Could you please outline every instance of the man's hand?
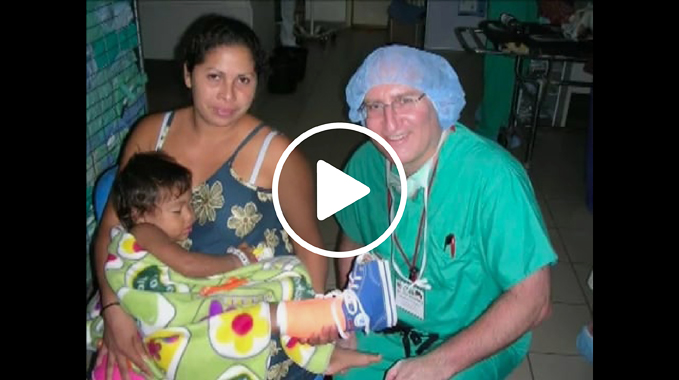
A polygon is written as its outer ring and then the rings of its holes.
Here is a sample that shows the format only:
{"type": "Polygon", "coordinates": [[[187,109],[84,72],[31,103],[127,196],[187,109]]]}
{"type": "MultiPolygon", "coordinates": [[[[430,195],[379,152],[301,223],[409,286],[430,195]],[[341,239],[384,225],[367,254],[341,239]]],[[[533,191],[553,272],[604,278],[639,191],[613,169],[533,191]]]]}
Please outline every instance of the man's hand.
{"type": "MultiPolygon", "coordinates": [[[[505,349],[530,330],[538,326],[550,313],[550,276],[549,267],[545,267],[514,286],[497,299],[480,318],[448,340],[427,355],[427,359],[430,363],[428,367],[438,368],[446,372],[444,378],[449,378],[465,370],[505,349]]],[[[396,373],[401,373],[400,369],[394,366],[396,373]]]]}
{"type": "Polygon", "coordinates": [[[365,367],[378,362],[382,359],[380,355],[374,355],[362,353],[357,351],[349,350],[338,347],[336,347],[332,354],[328,367],[325,373],[327,375],[333,375],[339,373],[346,373],[347,370],[358,367],[365,367]]]}
{"type": "Polygon", "coordinates": [[[387,372],[385,380],[420,380],[425,379],[430,380],[446,379],[450,378],[450,374],[444,373],[445,369],[441,366],[432,365],[429,361],[427,356],[405,359],[399,361],[387,372]]]}

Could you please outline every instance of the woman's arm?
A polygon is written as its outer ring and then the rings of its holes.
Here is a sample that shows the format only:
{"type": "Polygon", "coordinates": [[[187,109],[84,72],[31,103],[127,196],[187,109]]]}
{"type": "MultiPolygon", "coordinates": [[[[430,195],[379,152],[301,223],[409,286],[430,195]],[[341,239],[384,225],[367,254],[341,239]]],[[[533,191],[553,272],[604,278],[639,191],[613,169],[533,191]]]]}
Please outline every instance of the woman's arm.
{"type": "MultiPolygon", "coordinates": [[[[316,196],[310,168],[308,162],[297,148],[291,152],[285,163],[281,172],[279,184],[279,197],[282,210],[289,225],[300,237],[313,246],[322,248],[324,245],[316,217],[316,196]]],[[[310,274],[315,293],[324,293],[328,271],[328,258],[311,252],[293,240],[294,251],[306,267],[310,274]]],[[[267,166],[272,178],[278,160],[291,141],[286,138],[280,136],[272,140],[270,149],[272,154],[267,166]]]]}
{"type": "MultiPolygon", "coordinates": [[[[94,250],[95,271],[99,287],[102,305],[117,301],[117,297],[110,287],[106,279],[105,272],[105,265],[107,261],[108,253],[108,247],[111,241],[110,233],[112,228],[120,223],[109,197],[100,221],[95,235],[94,250]]],[[[159,127],[161,122],[158,116],[154,115],[141,121],[140,123],[131,133],[128,141],[123,149],[118,170],[119,173],[134,154],[139,152],[148,151],[153,149],[153,136],[158,128],[154,128],[153,124],[157,121],[159,127]]]]}
{"type": "MultiPolygon", "coordinates": [[[[114,362],[120,368],[126,368],[130,360],[147,374],[151,374],[148,366],[144,363],[145,347],[142,343],[133,318],[127,314],[121,307],[113,306],[106,309],[102,314],[105,323],[103,344],[99,357],[108,356],[107,379],[113,368],[114,362]]],[[[119,221],[111,204],[108,201],[96,232],[93,248],[94,252],[95,273],[99,289],[101,304],[105,306],[118,301],[117,296],[107,282],[104,269],[107,261],[109,244],[111,240],[110,231],[119,221]]],[[[126,165],[132,155],[137,152],[152,150],[154,141],[161,123],[162,115],[152,115],[141,121],[137,127],[132,131],[121,157],[119,170],[126,165]]],[[[126,370],[121,372],[122,380],[129,380],[129,375],[126,370]]]]}

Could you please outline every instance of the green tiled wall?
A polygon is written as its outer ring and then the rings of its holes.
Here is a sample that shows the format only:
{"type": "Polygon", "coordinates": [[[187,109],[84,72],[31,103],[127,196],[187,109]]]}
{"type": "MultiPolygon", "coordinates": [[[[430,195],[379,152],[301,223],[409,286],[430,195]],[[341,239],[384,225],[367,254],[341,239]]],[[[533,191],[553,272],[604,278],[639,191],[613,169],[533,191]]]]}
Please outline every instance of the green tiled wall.
{"type": "Polygon", "coordinates": [[[88,1],[86,2],[87,12],[86,20],[87,78],[86,115],[87,124],[86,184],[87,286],[91,284],[90,253],[91,241],[96,225],[92,203],[92,192],[95,181],[105,169],[116,163],[122,142],[129,129],[146,111],[145,86],[147,78],[141,68],[138,29],[134,1],[88,1]]]}

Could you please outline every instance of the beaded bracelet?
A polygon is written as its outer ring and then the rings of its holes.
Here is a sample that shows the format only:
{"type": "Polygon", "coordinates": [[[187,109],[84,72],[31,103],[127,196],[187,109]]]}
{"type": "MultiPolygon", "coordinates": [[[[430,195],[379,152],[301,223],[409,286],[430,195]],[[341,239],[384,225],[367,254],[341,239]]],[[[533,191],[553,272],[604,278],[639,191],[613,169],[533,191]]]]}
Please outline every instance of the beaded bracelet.
{"type": "Polygon", "coordinates": [[[247,266],[251,264],[250,260],[248,258],[245,253],[238,249],[237,248],[229,247],[226,252],[235,255],[241,262],[243,266],[247,266]]]}

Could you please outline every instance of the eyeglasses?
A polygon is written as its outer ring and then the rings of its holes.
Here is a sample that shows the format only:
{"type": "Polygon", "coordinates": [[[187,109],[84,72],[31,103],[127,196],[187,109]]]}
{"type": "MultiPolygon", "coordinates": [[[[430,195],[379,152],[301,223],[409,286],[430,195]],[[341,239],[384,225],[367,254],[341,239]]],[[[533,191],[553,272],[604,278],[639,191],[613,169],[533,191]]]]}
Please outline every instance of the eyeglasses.
{"type": "Polygon", "coordinates": [[[384,112],[387,106],[391,106],[395,113],[400,114],[407,112],[413,109],[426,94],[425,92],[420,95],[409,95],[397,97],[392,103],[388,104],[377,102],[363,103],[359,109],[359,111],[364,119],[369,117],[376,118],[384,117],[384,112]]]}

